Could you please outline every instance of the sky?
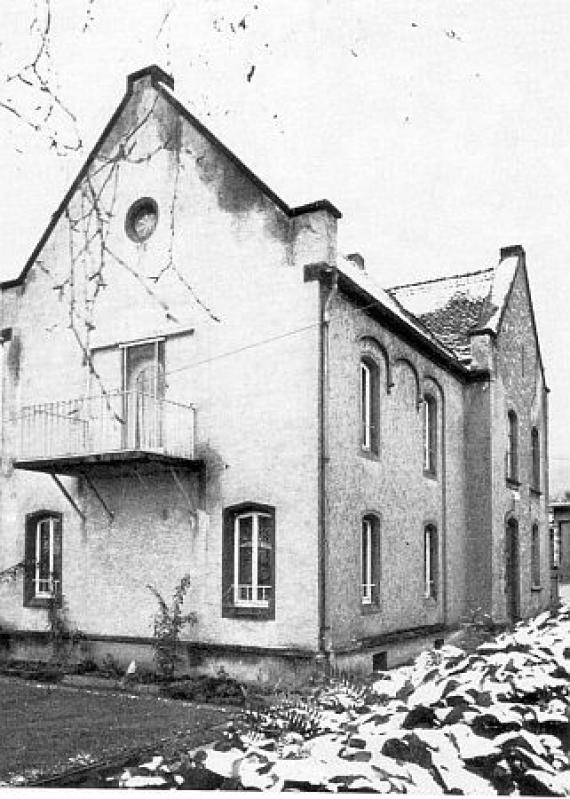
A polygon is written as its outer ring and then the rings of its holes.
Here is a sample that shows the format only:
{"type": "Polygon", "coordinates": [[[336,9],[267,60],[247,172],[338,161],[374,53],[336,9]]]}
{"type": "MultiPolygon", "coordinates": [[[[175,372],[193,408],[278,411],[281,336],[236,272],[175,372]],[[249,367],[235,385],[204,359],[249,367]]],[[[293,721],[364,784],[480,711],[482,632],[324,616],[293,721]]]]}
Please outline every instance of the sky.
{"type": "Polygon", "coordinates": [[[526,249],[528,271],[550,398],[550,454],[551,494],[570,489],[570,417],[566,405],[570,390],[567,348],[570,343],[570,238],[567,225],[570,200],[570,4],[565,0],[502,0],[494,3],[421,0],[145,0],[51,0],[49,40],[38,69],[59,100],[48,122],[42,122],[48,98],[31,71],[20,72],[36,54],[49,0],[0,0],[0,214],[0,280],[18,275],[57,205],[124,93],[127,73],[156,62],[175,77],[175,94],[265,182],[291,206],[327,197],[342,211],[338,236],[343,252],[362,252],[369,273],[384,286],[487,268],[497,263],[500,247],[520,243],[526,249]]]}

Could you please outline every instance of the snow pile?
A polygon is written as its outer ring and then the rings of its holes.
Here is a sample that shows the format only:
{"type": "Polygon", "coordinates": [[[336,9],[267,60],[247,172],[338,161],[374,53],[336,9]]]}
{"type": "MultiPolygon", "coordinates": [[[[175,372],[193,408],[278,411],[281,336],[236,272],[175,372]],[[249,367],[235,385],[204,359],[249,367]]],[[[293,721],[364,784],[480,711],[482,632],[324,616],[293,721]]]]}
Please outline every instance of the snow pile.
{"type": "MultiPolygon", "coordinates": [[[[221,741],[194,754],[194,768],[203,768],[229,781],[226,786],[262,790],[374,791],[383,792],[570,796],[570,765],[563,746],[569,747],[570,607],[564,607],[555,617],[547,612],[480,646],[471,654],[452,646],[421,654],[412,665],[376,675],[368,684],[333,681],[293,707],[278,707],[246,715],[235,727],[229,728],[221,741]]],[[[126,788],[141,784],[139,771],[123,781],[126,788]]],[[[155,769],[152,777],[169,781],[165,773],[155,769]]]]}

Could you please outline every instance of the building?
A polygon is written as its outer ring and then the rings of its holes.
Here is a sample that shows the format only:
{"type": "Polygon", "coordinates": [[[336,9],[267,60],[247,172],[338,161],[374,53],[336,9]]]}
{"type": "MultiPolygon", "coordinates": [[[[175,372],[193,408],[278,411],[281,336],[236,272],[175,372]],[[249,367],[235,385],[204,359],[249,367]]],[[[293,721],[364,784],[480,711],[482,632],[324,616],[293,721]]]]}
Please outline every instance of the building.
{"type": "Polygon", "coordinates": [[[147,658],[156,604],[149,583],[168,596],[186,572],[193,580],[186,607],[196,611],[199,622],[184,633],[192,666],[260,679],[306,675],[320,662],[360,670],[392,665],[427,643],[432,644],[473,614],[488,613],[499,623],[536,613],[548,604],[547,394],[522,246],[505,247],[496,266],[475,273],[382,290],[368,277],[362,256],[337,253],[338,210],[327,199],[291,209],[177,101],[170,76],[153,66],[128,76],[126,93],[18,278],[2,284],[2,410],[4,423],[1,491],[0,568],[15,578],[0,583],[0,621],[12,653],[42,649],[51,595],[64,599],[70,625],[81,629],[92,657],[147,658]]]}
{"type": "Polygon", "coordinates": [[[565,500],[551,502],[549,507],[550,513],[550,537],[551,563],[559,589],[562,589],[562,593],[566,596],[570,591],[567,587],[570,586],[570,501],[565,500]]]}

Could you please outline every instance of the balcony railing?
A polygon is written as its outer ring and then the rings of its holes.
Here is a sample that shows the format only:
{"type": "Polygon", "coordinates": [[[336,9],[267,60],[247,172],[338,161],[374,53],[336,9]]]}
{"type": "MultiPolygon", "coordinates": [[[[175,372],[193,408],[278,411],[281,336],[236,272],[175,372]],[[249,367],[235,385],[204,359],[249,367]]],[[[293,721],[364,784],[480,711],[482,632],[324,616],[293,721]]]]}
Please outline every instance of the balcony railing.
{"type": "Polygon", "coordinates": [[[17,459],[25,461],[37,459],[63,458],[130,451],[154,453],[194,460],[195,408],[136,391],[116,391],[96,396],[27,406],[22,407],[19,416],[19,439],[17,459]]]}
{"type": "Polygon", "coordinates": [[[242,605],[264,607],[268,606],[271,595],[271,586],[263,585],[255,586],[251,584],[240,584],[236,586],[237,590],[234,599],[236,605],[242,605]]]}

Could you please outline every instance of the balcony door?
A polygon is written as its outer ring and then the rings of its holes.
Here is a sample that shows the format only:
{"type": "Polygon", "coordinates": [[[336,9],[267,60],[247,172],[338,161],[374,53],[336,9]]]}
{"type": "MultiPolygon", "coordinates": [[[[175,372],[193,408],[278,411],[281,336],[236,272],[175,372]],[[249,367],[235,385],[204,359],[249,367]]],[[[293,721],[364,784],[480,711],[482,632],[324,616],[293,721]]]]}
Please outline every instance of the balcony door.
{"type": "Polygon", "coordinates": [[[159,451],[163,446],[163,403],[165,392],[164,351],[164,341],[157,340],[123,348],[123,410],[125,421],[123,446],[127,449],[159,451]]]}

